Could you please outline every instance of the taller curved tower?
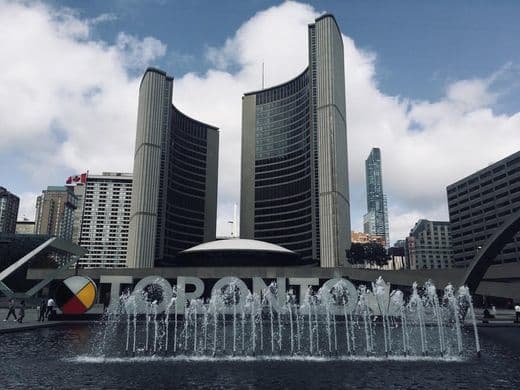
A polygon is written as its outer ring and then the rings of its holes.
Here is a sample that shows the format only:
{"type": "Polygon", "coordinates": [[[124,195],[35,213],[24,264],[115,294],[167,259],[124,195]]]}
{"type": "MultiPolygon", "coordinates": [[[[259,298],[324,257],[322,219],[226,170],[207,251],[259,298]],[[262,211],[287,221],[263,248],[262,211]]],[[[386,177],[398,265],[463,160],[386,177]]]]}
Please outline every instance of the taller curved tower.
{"type": "Polygon", "coordinates": [[[350,213],[345,102],[344,58],[341,33],[334,16],[327,14],[320,17],[308,27],[309,47],[309,66],[295,79],[274,87],[245,94],[243,98],[241,198],[240,238],[253,238],[281,245],[298,253],[306,260],[317,259],[322,267],[334,267],[346,264],[346,253],[350,245],[350,213]]]}
{"type": "Polygon", "coordinates": [[[166,265],[174,259],[177,253],[200,243],[215,240],[216,230],[216,218],[219,132],[217,128],[192,119],[179,111],[172,103],[173,78],[160,70],[149,68],[145,73],[140,85],[133,177],[133,184],[127,259],[127,266],[133,268],[150,268],[157,264],[166,265]]]}

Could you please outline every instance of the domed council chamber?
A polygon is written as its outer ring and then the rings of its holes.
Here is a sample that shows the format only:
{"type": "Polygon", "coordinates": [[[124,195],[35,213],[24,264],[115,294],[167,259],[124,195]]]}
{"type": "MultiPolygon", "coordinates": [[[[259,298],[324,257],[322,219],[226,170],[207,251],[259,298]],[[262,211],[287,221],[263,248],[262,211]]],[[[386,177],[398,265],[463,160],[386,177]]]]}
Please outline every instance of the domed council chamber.
{"type": "Polygon", "coordinates": [[[311,264],[311,262],[302,260],[301,256],[295,252],[280,246],[262,241],[249,239],[237,239],[218,240],[201,244],[188,249],[178,254],[175,260],[175,265],[195,267],[200,266],[224,266],[228,267],[233,266],[278,266],[293,266],[311,264]]]}

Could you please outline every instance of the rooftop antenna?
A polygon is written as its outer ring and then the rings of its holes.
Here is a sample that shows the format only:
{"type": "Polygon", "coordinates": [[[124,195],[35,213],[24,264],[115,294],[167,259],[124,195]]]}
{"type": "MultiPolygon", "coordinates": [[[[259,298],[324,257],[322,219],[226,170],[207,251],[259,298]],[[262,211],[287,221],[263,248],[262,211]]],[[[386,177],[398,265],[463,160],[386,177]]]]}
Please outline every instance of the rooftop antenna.
{"type": "Polygon", "coordinates": [[[264,89],[264,62],[262,62],[262,89],[264,89]]]}
{"type": "Polygon", "coordinates": [[[235,202],[234,206],[234,210],[233,227],[233,234],[235,238],[238,238],[239,235],[238,230],[238,226],[237,209],[237,205],[235,202]]]}

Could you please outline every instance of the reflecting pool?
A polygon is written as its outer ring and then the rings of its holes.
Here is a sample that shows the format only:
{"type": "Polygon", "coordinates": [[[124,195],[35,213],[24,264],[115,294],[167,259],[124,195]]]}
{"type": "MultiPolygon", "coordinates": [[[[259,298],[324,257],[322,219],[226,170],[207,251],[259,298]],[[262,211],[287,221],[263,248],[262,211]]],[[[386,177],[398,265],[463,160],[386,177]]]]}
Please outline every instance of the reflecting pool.
{"type": "MultiPolygon", "coordinates": [[[[375,389],[429,389],[433,388],[466,389],[520,389],[520,357],[515,346],[507,341],[520,337],[519,328],[485,328],[480,331],[482,357],[478,359],[473,351],[454,357],[427,356],[423,357],[385,356],[348,356],[331,358],[326,356],[268,356],[262,357],[240,356],[168,356],[150,355],[133,357],[113,356],[106,358],[92,353],[92,343],[99,330],[99,326],[77,325],[0,335],[0,350],[2,357],[0,368],[0,389],[23,388],[182,388],[330,388],[375,389]]],[[[473,329],[465,326],[462,333],[463,343],[472,343],[473,329]]]]}

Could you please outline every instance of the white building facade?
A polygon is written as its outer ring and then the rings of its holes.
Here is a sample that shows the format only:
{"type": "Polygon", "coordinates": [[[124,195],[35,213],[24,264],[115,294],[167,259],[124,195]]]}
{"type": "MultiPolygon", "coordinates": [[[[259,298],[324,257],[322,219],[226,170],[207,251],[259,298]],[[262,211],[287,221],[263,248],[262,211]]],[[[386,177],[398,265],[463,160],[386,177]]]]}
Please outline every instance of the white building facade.
{"type": "Polygon", "coordinates": [[[79,259],[79,268],[119,268],[126,267],[126,261],[132,190],[132,174],[115,172],[105,172],[101,175],[89,175],[85,184],[78,184],[75,189],[75,193],[80,200],[75,220],[75,238],[78,244],[87,249],[88,253],[79,259]]]}

